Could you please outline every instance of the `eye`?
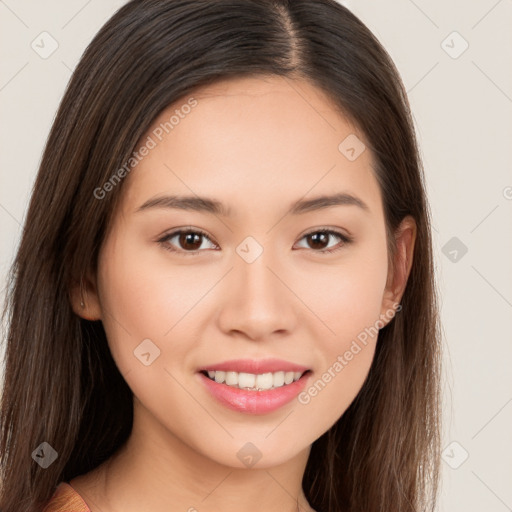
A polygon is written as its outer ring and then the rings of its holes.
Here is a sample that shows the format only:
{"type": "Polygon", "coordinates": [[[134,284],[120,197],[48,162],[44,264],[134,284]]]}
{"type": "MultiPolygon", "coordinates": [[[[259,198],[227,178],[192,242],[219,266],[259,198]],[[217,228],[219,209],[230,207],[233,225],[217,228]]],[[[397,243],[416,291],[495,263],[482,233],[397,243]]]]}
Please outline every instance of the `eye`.
{"type": "MultiPolygon", "coordinates": [[[[166,235],[157,242],[161,243],[167,250],[174,252],[181,252],[187,255],[195,255],[199,253],[199,249],[204,248],[201,239],[205,239],[210,240],[207,234],[201,230],[191,229],[182,229],[176,230],[166,235]],[[175,249],[170,242],[175,238],[177,239],[177,244],[181,246],[179,249],[175,249]]],[[[215,249],[215,244],[213,244],[215,249]]]]}
{"type": "MultiPolygon", "coordinates": [[[[218,247],[210,241],[209,235],[200,230],[188,228],[183,228],[172,231],[157,241],[166,249],[170,251],[192,256],[201,253],[200,249],[204,249],[203,244],[203,239],[209,240],[212,244],[214,249],[218,247]],[[180,247],[176,249],[171,242],[174,238],[180,247]]],[[[331,253],[339,250],[352,241],[352,237],[334,230],[321,228],[306,234],[300,239],[307,239],[313,246],[314,252],[323,253],[331,253]],[[339,245],[333,247],[328,245],[329,238],[334,236],[343,242],[339,245]]]]}
{"type": "Polygon", "coordinates": [[[329,229],[323,229],[312,231],[304,235],[301,239],[307,239],[312,244],[314,249],[320,249],[313,252],[326,253],[332,253],[342,249],[345,245],[350,243],[353,239],[349,236],[337,231],[329,229]],[[336,237],[343,242],[341,245],[324,247],[327,242],[328,245],[329,239],[332,236],[336,237]]]}

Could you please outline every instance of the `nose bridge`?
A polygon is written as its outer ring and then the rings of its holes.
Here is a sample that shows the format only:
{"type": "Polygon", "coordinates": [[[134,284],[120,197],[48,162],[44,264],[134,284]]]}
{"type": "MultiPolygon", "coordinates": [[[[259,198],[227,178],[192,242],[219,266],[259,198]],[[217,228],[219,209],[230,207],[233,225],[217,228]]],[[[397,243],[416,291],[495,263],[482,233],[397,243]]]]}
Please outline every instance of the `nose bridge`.
{"type": "Polygon", "coordinates": [[[283,283],[286,279],[280,275],[282,266],[278,262],[274,252],[258,243],[253,239],[246,239],[236,248],[234,267],[230,277],[226,299],[223,303],[223,308],[221,315],[223,329],[243,331],[251,338],[263,337],[277,330],[287,330],[292,328],[294,321],[292,294],[283,283]]]}
{"type": "Polygon", "coordinates": [[[235,268],[236,275],[245,289],[245,293],[249,296],[253,296],[268,300],[273,300],[276,296],[281,294],[282,290],[278,290],[278,281],[271,269],[276,266],[275,259],[271,257],[270,251],[264,251],[258,258],[251,262],[247,262],[242,258],[236,263],[235,268]]]}
{"type": "Polygon", "coordinates": [[[263,307],[270,307],[274,301],[278,302],[283,293],[279,281],[274,274],[276,270],[270,271],[278,266],[274,252],[268,245],[264,248],[259,243],[252,240],[248,240],[241,243],[237,249],[238,259],[235,264],[235,271],[236,279],[240,280],[242,286],[240,291],[249,299],[253,299],[259,301],[263,307]]]}

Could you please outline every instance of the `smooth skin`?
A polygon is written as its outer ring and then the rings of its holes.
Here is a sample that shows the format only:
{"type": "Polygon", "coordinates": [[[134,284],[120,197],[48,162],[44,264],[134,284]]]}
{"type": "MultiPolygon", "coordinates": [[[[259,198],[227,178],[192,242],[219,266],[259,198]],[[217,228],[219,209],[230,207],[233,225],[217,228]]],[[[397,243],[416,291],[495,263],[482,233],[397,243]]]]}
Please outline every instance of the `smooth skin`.
{"type": "MultiPolygon", "coordinates": [[[[298,498],[301,511],[313,511],[303,493],[301,485],[311,445],[341,417],[361,389],[374,357],[377,336],[371,336],[362,350],[305,405],[295,400],[270,414],[252,415],[227,409],[207,392],[197,373],[200,367],[227,360],[279,358],[310,367],[309,388],[348,350],[358,335],[381,319],[384,326],[402,297],[411,267],[416,230],[414,219],[406,217],[396,234],[397,252],[393,265],[388,261],[383,206],[369,148],[352,162],[337,147],[348,136],[353,133],[364,143],[366,137],[348,122],[321,91],[305,81],[273,77],[230,78],[196,91],[192,96],[198,102],[125,178],[122,200],[99,254],[98,273],[73,290],[73,309],[80,317],[103,322],[113,357],[134,396],[134,427],[127,444],[103,465],[70,481],[94,512],[245,511],[296,512],[298,498]],[[232,215],[162,207],[137,209],[147,201],[161,195],[186,195],[212,198],[223,203],[232,215]],[[353,204],[337,205],[298,214],[286,214],[293,202],[339,192],[355,195],[368,206],[368,211],[353,204]],[[139,344],[149,338],[161,352],[148,367],[133,354],[139,344]],[[257,447],[262,458],[249,469],[236,455],[248,441],[257,447]],[[250,264],[236,250],[250,236],[264,251],[250,264]],[[160,241],[175,228],[193,228],[207,233],[195,239],[176,236],[160,241]],[[347,244],[335,235],[304,236],[326,227],[354,238],[347,244]],[[340,250],[330,253],[320,252],[333,247],[340,250]]],[[[189,99],[189,95],[162,112],[140,143],[189,99]]]]}

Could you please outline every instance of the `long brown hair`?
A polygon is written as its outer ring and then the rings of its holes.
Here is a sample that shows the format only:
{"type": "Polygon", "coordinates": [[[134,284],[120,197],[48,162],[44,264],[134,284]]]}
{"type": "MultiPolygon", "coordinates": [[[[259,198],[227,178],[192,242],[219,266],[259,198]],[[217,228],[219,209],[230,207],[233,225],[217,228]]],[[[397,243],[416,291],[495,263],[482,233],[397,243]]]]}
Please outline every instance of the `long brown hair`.
{"type": "Polygon", "coordinates": [[[101,29],[85,51],[69,83],[49,135],[33,191],[19,248],[9,275],[4,316],[7,320],[4,381],[1,405],[0,470],[1,481],[0,508],[3,512],[40,512],[60,482],[88,472],[110,457],[128,438],[132,425],[132,394],[111,357],[102,323],[79,318],[71,308],[70,289],[89,270],[96,271],[98,254],[122,188],[123,180],[99,201],[93,194],[124,165],[159,113],[192,90],[230,76],[268,75],[306,79],[329,95],[343,114],[363,131],[376,161],[375,173],[382,193],[389,249],[393,254],[395,230],[406,215],[412,215],[417,226],[414,260],[398,315],[380,331],[376,352],[368,377],[355,400],[333,427],[313,443],[303,479],[303,490],[312,507],[321,512],[434,511],[439,479],[440,397],[440,336],[431,242],[430,220],[422,166],[404,86],[388,53],[359,19],[334,0],[133,0],[121,8],[101,29]],[[46,469],[36,463],[32,453],[45,441],[59,454],[46,469]]]}

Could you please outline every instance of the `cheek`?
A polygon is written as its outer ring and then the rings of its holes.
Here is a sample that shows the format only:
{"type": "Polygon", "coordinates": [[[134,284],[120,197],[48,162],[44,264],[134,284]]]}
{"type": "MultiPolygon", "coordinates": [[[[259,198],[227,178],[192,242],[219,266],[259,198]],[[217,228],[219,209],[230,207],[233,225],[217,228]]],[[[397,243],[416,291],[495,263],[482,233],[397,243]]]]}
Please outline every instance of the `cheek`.
{"type": "MultiPolygon", "coordinates": [[[[135,360],[133,352],[144,339],[160,340],[164,332],[170,328],[171,315],[161,298],[160,290],[163,277],[156,267],[144,258],[144,247],[128,238],[113,235],[107,242],[100,254],[98,269],[98,288],[103,316],[102,320],[111,351],[120,369],[126,369],[132,366],[135,360]]],[[[173,290],[167,290],[168,295],[173,295],[173,290]]]]}
{"type": "Polygon", "coordinates": [[[194,339],[189,332],[187,337],[183,330],[194,318],[194,309],[218,277],[212,276],[212,270],[203,265],[200,269],[193,265],[169,264],[169,257],[164,249],[150,244],[145,244],[127,235],[109,240],[100,256],[98,272],[98,282],[101,305],[103,312],[103,323],[111,352],[120,370],[125,373],[141,365],[136,355],[146,347],[158,355],[154,365],[168,367],[185,358],[194,339]],[[172,341],[172,354],[166,349],[172,341]]]}
{"type": "Polygon", "coordinates": [[[302,290],[304,300],[315,314],[318,320],[310,324],[313,329],[312,339],[316,339],[315,350],[319,363],[308,387],[298,398],[298,402],[311,417],[322,417],[322,424],[317,426],[319,435],[331,425],[335,423],[350,405],[359,392],[366,378],[372,362],[378,337],[379,323],[383,294],[387,276],[387,260],[385,244],[383,239],[381,244],[376,244],[354,253],[339,265],[329,267],[324,271],[315,273],[311,281],[305,280],[302,290]]]}
{"type": "Polygon", "coordinates": [[[296,290],[319,321],[315,323],[318,327],[315,338],[320,339],[326,354],[332,355],[333,351],[345,350],[352,340],[367,328],[375,325],[381,312],[383,296],[387,278],[387,254],[384,240],[375,235],[373,242],[351,249],[333,265],[317,266],[313,272],[311,267],[302,269],[296,290]]]}
{"type": "Polygon", "coordinates": [[[375,351],[375,340],[366,343],[362,343],[357,340],[334,352],[326,365],[312,376],[305,390],[298,395],[296,410],[303,418],[318,418],[318,422],[311,422],[311,438],[316,439],[329,429],[345,413],[360,391],[368,374],[375,351]]]}
{"type": "Polygon", "coordinates": [[[183,301],[187,302],[187,295],[191,294],[191,285],[184,283],[183,273],[178,269],[161,264],[165,260],[159,252],[165,249],[157,249],[127,235],[113,240],[104,248],[99,269],[100,292],[102,305],[114,318],[109,320],[123,325],[134,337],[160,337],[172,327],[178,313],[176,309],[183,301]]]}

